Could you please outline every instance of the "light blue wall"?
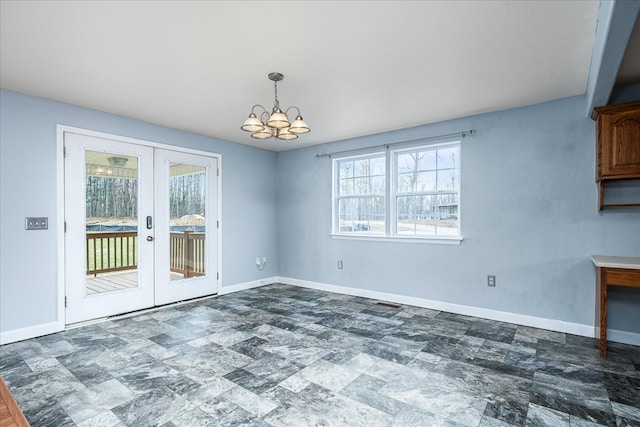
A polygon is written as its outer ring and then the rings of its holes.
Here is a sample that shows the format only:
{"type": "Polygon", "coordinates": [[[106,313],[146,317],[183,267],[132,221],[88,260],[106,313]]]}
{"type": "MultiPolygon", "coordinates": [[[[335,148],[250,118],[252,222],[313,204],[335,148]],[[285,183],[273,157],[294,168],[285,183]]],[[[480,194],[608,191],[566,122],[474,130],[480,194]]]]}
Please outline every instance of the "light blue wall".
{"type": "Polygon", "coordinates": [[[56,321],[57,308],[57,249],[56,238],[58,218],[56,211],[56,125],[60,124],[166,144],[222,154],[222,285],[227,286],[271,277],[277,274],[276,224],[275,153],[83,108],[2,90],[0,96],[0,326],[2,332],[25,328],[56,321]],[[49,216],[49,231],[24,231],[25,216],[49,216]],[[258,271],[255,266],[255,256],[266,256],[270,259],[264,271],[258,271]]]}
{"type": "MultiPolygon", "coordinates": [[[[599,214],[596,207],[594,123],[584,115],[584,97],[577,97],[501,112],[471,117],[277,154],[199,135],[4,90],[0,92],[0,331],[9,331],[56,321],[56,155],[56,123],[222,154],[223,182],[223,286],[279,276],[429,299],[589,325],[593,323],[595,271],[588,257],[593,253],[640,257],[640,209],[609,210],[599,214]],[[331,160],[314,158],[314,154],[448,133],[477,128],[477,136],[462,140],[462,232],[465,239],[460,246],[333,240],[329,237],[331,225],[331,160]],[[24,216],[49,216],[49,231],[25,232],[24,216]],[[263,273],[255,270],[254,258],[263,254],[271,259],[263,273]],[[486,287],[486,274],[497,274],[497,288],[486,287]],[[336,270],[336,259],[344,260],[344,270],[336,270]]],[[[610,328],[640,334],[640,294],[635,290],[616,290],[611,293],[610,328]]]]}
{"type": "MultiPolygon", "coordinates": [[[[372,136],[280,153],[277,162],[277,206],[279,275],[284,277],[402,295],[588,325],[593,325],[595,300],[595,270],[590,259],[592,253],[640,257],[640,209],[635,208],[598,212],[596,198],[594,121],[584,116],[585,96],[580,96],[501,112],[481,115],[372,136]],[[331,239],[331,159],[315,159],[316,154],[451,133],[474,128],[478,135],[462,141],[461,221],[464,240],[461,245],[448,245],[339,240],[331,239]],[[497,288],[486,287],[486,274],[496,274],[497,288]],[[337,270],[337,259],[344,260],[344,270],[337,270]]],[[[611,291],[609,322],[611,329],[640,333],[640,291],[611,291]]]]}

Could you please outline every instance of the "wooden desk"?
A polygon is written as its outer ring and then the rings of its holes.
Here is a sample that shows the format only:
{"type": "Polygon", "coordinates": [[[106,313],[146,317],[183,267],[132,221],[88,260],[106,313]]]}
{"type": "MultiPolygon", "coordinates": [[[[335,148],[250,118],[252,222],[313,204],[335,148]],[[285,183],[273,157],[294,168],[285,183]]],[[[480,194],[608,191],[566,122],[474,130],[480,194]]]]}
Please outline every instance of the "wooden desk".
{"type": "Polygon", "coordinates": [[[596,278],[596,313],[595,336],[599,341],[599,346],[600,356],[606,357],[607,347],[607,292],[608,286],[618,286],[635,287],[640,288],[640,258],[632,257],[623,257],[601,256],[593,255],[592,260],[597,269],[596,278]]]}

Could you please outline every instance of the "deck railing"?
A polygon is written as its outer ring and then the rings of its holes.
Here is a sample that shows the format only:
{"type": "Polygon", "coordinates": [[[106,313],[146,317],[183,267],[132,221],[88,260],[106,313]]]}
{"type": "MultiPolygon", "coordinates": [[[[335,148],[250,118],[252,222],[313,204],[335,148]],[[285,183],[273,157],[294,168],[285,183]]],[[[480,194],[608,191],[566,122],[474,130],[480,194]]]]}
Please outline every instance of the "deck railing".
{"type": "MultiPolygon", "coordinates": [[[[137,256],[136,252],[138,236],[137,231],[127,231],[123,232],[100,232],[96,233],[90,232],[86,233],[86,255],[87,275],[96,275],[100,273],[137,269],[137,256]]],[[[185,278],[205,275],[205,233],[186,232],[170,232],[170,270],[183,275],[185,278]]]]}
{"type": "Polygon", "coordinates": [[[180,273],[186,278],[197,276],[201,276],[205,274],[205,233],[196,233],[189,231],[183,232],[170,232],[170,268],[172,272],[180,273]]]}
{"type": "Polygon", "coordinates": [[[137,258],[136,254],[137,242],[137,231],[129,231],[127,232],[110,232],[86,233],[86,257],[87,275],[96,275],[99,273],[120,271],[124,270],[137,269],[137,258]]]}

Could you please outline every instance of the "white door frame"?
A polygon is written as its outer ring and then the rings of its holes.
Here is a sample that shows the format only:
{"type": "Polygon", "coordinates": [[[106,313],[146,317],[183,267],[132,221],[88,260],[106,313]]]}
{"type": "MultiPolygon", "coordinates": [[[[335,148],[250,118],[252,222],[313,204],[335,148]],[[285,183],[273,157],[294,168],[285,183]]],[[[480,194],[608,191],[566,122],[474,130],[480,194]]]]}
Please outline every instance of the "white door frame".
{"type": "Polygon", "coordinates": [[[95,131],[58,124],[56,128],[56,160],[57,166],[56,181],[57,203],[56,209],[57,219],[56,223],[57,231],[57,266],[58,270],[57,281],[57,326],[60,331],[65,329],[66,325],[65,300],[65,285],[66,281],[65,264],[65,204],[64,181],[64,134],[67,132],[94,137],[156,148],[212,157],[217,159],[218,168],[217,191],[217,216],[220,222],[220,226],[217,231],[217,263],[219,276],[217,280],[217,286],[216,293],[220,295],[222,279],[222,228],[222,154],[192,149],[166,144],[95,131]]]}

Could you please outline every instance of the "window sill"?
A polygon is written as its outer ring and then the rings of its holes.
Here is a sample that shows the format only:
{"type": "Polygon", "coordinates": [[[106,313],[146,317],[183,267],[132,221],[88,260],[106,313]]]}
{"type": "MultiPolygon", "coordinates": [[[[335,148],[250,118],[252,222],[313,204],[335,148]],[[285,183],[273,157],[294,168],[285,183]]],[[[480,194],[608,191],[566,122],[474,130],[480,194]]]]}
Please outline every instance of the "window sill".
{"type": "Polygon", "coordinates": [[[330,235],[331,239],[344,240],[353,240],[374,241],[389,242],[412,243],[437,244],[460,245],[463,239],[462,237],[415,237],[370,235],[364,234],[354,234],[332,233],[330,235]]]}

